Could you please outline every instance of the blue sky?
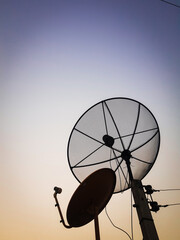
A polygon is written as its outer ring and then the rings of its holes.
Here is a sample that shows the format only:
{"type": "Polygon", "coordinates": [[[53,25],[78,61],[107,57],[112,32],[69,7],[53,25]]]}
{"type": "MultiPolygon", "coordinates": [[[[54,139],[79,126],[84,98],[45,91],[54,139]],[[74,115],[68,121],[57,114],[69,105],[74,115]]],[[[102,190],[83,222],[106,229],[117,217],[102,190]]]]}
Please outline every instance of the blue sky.
{"type": "MultiPolygon", "coordinates": [[[[78,185],[68,166],[66,152],[67,144],[70,133],[77,119],[91,106],[104,99],[114,97],[129,97],[141,102],[151,110],[157,119],[161,133],[161,145],[159,155],[155,164],[150,172],[143,181],[148,184],[155,184],[154,188],[179,188],[179,164],[180,155],[179,146],[180,96],[179,92],[180,60],[180,9],[157,0],[142,0],[132,1],[128,0],[96,1],[83,0],[79,1],[61,1],[1,1],[0,14],[0,81],[1,141],[2,155],[0,160],[2,172],[0,184],[3,194],[1,201],[2,210],[1,219],[3,230],[1,239],[25,239],[33,239],[50,238],[59,239],[62,234],[65,239],[72,239],[74,233],[77,237],[84,236],[88,230],[90,240],[93,235],[93,226],[89,226],[69,232],[58,225],[58,217],[55,209],[54,211],[52,194],[54,185],[59,185],[64,189],[61,198],[64,213],[70,197],[78,185]],[[9,223],[12,230],[9,233],[9,223]]],[[[180,236],[178,219],[180,212],[178,207],[172,207],[162,210],[154,216],[157,226],[160,238],[166,240],[171,238],[177,240],[180,236]],[[163,228],[169,230],[164,233],[163,228]]],[[[118,225],[130,232],[129,211],[130,201],[129,192],[115,196],[109,204],[110,213],[118,225]],[[116,211],[123,212],[117,215],[116,211]]],[[[113,229],[102,212],[102,238],[107,240],[109,235],[117,238],[128,239],[124,234],[113,229]]],[[[179,202],[180,196],[178,192],[156,196],[160,203],[164,205],[164,199],[171,203],[179,202]]],[[[136,216],[134,214],[135,239],[139,239],[141,235],[136,216]]]]}

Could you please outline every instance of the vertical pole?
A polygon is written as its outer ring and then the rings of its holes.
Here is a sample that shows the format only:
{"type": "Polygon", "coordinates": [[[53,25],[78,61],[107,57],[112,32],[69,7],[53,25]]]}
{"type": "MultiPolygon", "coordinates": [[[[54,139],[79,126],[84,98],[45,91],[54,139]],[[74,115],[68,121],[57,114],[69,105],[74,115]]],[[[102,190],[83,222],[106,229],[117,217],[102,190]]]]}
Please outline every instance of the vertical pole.
{"type": "Polygon", "coordinates": [[[141,229],[143,236],[143,240],[159,240],[158,236],[153,219],[150,211],[146,197],[144,191],[142,184],[140,180],[134,180],[134,178],[131,182],[131,187],[134,199],[135,205],[137,212],[141,229]]]}
{"type": "Polygon", "coordinates": [[[95,228],[95,238],[96,240],[100,240],[100,234],[99,227],[98,214],[95,214],[94,222],[95,228]]]}
{"type": "Polygon", "coordinates": [[[135,180],[132,173],[130,160],[131,156],[131,152],[128,150],[124,150],[121,155],[122,157],[126,162],[127,167],[129,175],[129,178],[131,183],[131,187],[135,204],[135,205],[137,212],[141,229],[143,236],[143,240],[159,240],[158,236],[153,219],[150,211],[146,197],[144,191],[142,184],[140,180],[135,180]]]}

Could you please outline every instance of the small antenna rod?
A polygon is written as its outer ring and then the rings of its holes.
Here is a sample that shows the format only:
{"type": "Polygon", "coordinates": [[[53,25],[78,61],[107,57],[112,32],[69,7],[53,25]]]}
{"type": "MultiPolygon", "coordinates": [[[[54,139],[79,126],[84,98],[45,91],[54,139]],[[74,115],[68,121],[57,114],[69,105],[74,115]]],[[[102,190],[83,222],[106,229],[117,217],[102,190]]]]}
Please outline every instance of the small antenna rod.
{"type": "Polygon", "coordinates": [[[57,187],[54,187],[54,191],[55,191],[53,195],[55,199],[56,204],[55,205],[56,208],[57,206],[61,220],[59,221],[63,223],[62,224],[65,226],[63,227],[70,228],[72,227],[70,225],[66,225],[64,219],[63,214],[62,216],[62,211],[61,211],[59,203],[57,198],[57,194],[60,194],[62,191],[62,189],[57,187]]]}

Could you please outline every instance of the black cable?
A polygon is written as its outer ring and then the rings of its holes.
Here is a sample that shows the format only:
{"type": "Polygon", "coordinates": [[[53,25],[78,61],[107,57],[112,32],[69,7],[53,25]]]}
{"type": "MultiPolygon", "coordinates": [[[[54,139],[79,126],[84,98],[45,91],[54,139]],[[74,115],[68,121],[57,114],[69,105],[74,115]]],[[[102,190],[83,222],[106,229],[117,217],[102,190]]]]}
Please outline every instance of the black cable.
{"type": "Polygon", "coordinates": [[[105,208],[105,212],[109,220],[114,227],[120,230],[126,234],[129,238],[131,240],[133,240],[127,232],[121,228],[116,226],[112,221],[107,212],[106,206],[105,208]]]}
{"type": "Polygon", "coordinates": [[[159,191],[157,192],[162,191],[179,191],[180,189],[162,189],[158,190],[153,190],[155,191],[159,191]]]}
{"type": "Polygon", "coordinates": [[[178,8],[180,8],[180,6],[175,4],[168,1],[163,0],[159,0],[170,5],[174,6],[178,8]]]}
{"type": "Polygon", "coordinates": [[[180,203],[175,203],[173,204],[169,204],[163,205],[159,205],[159,207],[166,207],[171,206],[180,205],[180,203]]]}
{"type": "Polygon", "coordinates": [[[133,202],[132,204],[133,199],[132,188],[131,191],[131,232],[132,240],[134,239],[133,232],[133,202]]]}

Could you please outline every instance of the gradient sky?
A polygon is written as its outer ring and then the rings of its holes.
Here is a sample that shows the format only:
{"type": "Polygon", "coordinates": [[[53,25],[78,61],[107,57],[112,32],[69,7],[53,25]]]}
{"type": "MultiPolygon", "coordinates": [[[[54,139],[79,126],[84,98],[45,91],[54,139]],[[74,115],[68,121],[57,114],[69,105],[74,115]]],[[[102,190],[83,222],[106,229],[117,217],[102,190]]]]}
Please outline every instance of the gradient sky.
{"type": "MultiPolygon", "coordinates": [[[[66,153],[69,135],[76,121],[89,107],[102,100],[113,97],[129,97],[141,102],[153,112],[159,124],[161,133],[161,142],[160,151],[156,162],[150,172],[143,180],[143,184],[150,184],[156,189],[180,188],[180,177],[179,173],[180,165],[180,110],[180,9],[158,0],[106,0],[102,1],[84,0],[56,0],[52,1],[0,0],[0,110],[1,114],[0,135],[1,148],[0,163],[1,167],[0,182],[1,195],[0,202],[0,239],[5,240],[16,239],[20,240],[77,239],[94,239],[94,228],[93,223],[78,229],[67,230],[60,225],[58,213],[54,206],[53,191],[54,186],[58,185],[64,190],[59,198],[64,215],[71,196],[79,184],[72,174],[68,165],[66,153]]],[[[160,240],[180,240],[180,206],[174,206],[167,208],[163,208],[157,213],[153,215],[160,240]]],[[[116,225],[131,233],[130,212],[130,190],[120,194],[114,194],[107,207],[109,214],[116,225]]],[[[124,240],[128,239],[124,233],[112,227],[104,212],[100,216],[100,227],[102,239],[106,240],[110,238],[124,240]]],[[[154,199],[161,204],[180,203],[180,195],[179,191],[154,193],[154,199]]],[[[135,209],[133,209],[134,239],[138,240],[142,238],[135,209]]],[[[178,0],[173,2],[179,4],[178,0]]]]}

